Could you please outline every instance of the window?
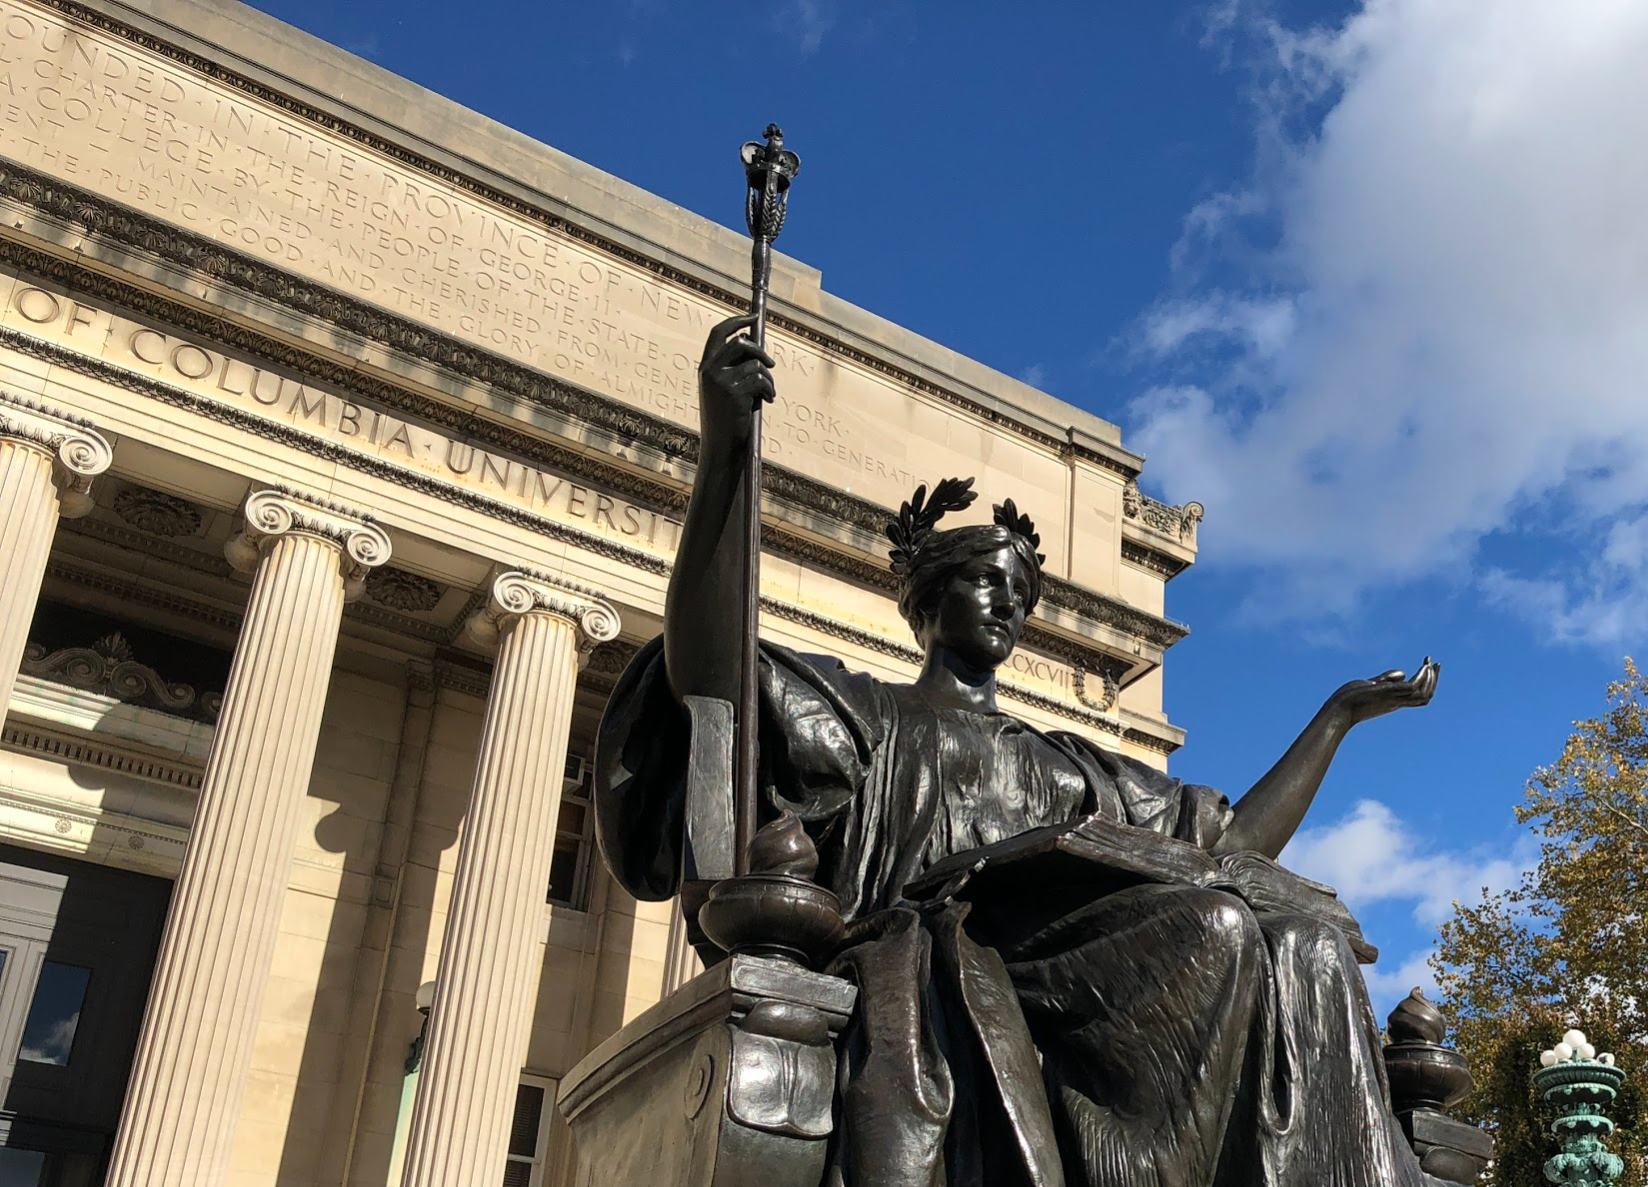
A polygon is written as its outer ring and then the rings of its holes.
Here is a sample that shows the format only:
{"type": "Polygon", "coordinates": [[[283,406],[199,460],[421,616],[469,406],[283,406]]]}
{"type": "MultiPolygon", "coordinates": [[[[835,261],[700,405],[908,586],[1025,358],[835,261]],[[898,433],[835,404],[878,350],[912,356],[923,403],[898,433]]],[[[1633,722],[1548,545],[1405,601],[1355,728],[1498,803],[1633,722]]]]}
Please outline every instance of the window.
{"type": "Polygon", "coordinates": [[[524,1074],[518,1088],[502,1187],[543,1187],[545,1182],[548,1141],[556,1081],[524,1074]]]}
{"type": "Polygon", "coordinates": [[[35,1187],[43,1181],[46,1168],[46,1155],[41,1152],[10,1147],[0,1147],[0,1187],[35,1187]]]}
{"type": "Polygon", "coordinates": [[[590,807],[590,771],[588,763],[580,756],[568,755],[553,849],[547,902],[582,910],[586,899],[592,818],[590,807]]]}
{"type": "Polygon", "coordinates": [[[42,962],[33,997],[25,1023],[18,1060],[62,1067],[68,1065],[91,974],[91,969],[47,959],[42,962]]]}

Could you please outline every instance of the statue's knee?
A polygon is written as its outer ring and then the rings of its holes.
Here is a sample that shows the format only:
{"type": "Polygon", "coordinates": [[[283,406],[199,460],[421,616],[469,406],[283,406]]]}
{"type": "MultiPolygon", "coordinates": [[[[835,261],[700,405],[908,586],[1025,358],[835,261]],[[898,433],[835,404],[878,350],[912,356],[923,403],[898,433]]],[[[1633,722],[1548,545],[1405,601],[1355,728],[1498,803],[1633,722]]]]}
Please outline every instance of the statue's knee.
{"type": "Polygon", "coordinates": [[[1339,960],[1354,968],[1355,959],[1344,933],[1332,923],[1310,916],[1277,913],[1266,917],[1265,930],[1278,954],[1309,955],[1310,967],[1327,967],[1330,961],[1339,960]]]}
{"type": "Polygon", "coordinates": [[[1198,918],[1206,943],[1234,956],[1254,950],[1264,941],[1255,913],[1240,898],[1223,891],[1199,888],[1189,892],[1190,903],[1198,918]]]}

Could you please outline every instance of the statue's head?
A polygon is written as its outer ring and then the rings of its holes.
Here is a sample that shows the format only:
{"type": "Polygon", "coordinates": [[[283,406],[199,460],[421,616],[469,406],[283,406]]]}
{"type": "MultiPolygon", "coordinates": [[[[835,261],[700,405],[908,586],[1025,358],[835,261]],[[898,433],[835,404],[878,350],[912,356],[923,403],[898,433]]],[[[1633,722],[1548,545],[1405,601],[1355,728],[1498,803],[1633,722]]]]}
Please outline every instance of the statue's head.
{"type": "Polygon", "coordinates": [[[891,569],[899,581],[899,609],[926,651],[941,642],[979,668],[994,667],[1007,660],[1041,594],[1043,557],[1037,551],[1039,537],[1030,518],[1019,514],[1011,499],[994,508],[994,523],[941,530],[935,526],[944,513],[966,509],[976,498],[971,479],[948,478],[936,484],[930,497],[924,484],[886,527],[892,546],[891,569]]]}

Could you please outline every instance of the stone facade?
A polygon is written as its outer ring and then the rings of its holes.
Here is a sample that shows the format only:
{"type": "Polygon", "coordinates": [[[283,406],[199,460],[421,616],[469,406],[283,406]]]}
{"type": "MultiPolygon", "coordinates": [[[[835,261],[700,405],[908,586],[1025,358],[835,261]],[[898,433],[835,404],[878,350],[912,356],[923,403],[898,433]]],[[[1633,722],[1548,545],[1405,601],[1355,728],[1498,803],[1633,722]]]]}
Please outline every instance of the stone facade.
{"type": "MultiPolygon", "coordinates": [[[[748,246],[736,235],[228,0],[0,0],[0,556],[0,684],[10,695],[0,758],[0,836],[23,852],[49,852],[173,884],[118,1123],[60,1160],[112,1184],[344,1185],[565,1183],[569,1154],[550,1108],[555,1080],[592,1047],[694,971],[673,906],[630,901],[591,855],[585,765],[602,701],[628,656],[658,629],[671,558],[696,460],[694,366],[707,327],[739,309],[748,246]]],[[[986,506],[1009,495],[1038,522],[1050,576],[1041,609],[1002,684],[1006,708],[1041,727],[1079,730],[1160,766],[1183,739],[1161,710],[1161,659],[1186,631],[1164,615],[1164,584],[1193,561],[1201,510],[1149,500],[1117,428],[829,295],[814,268],[776,259],[771,337],[780,397],[767,420],[763,633],[888,678],[910,679],[919,660],[893,604],[880,523],[923,480],[974,474],[986,506]]],[[[21,1111],[0,1151],[54,1149],[21,1111]]],[[[0,1007],[27,974],[4,968],[0,1007]]]]}

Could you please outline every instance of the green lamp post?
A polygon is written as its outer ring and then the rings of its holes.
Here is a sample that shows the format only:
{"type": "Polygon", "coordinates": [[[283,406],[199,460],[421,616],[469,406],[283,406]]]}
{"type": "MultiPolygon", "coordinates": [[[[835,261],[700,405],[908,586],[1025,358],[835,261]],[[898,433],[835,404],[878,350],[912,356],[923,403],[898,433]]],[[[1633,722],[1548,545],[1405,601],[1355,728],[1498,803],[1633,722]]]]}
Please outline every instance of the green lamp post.
{"type": "Polygon", "coordinates": [[[1614,1131],[1614,1124],[1601,1110],[1614,1101],[1624,1076],[1610,1053],[1598,1054],[1582,1031],[1570,1029],[1554,1047],[1541,1053],[1541,1066],[1533,1075],[1534,1088],[1559,1112],[1551,1131],[1563,1142],[1563,1149],[1544,1163],[1544,1175],[1552,1184],[1610,1184],[1623,1173],[1623,1161],[1604,1147],[1604,1139],[1614,1131]]]}

